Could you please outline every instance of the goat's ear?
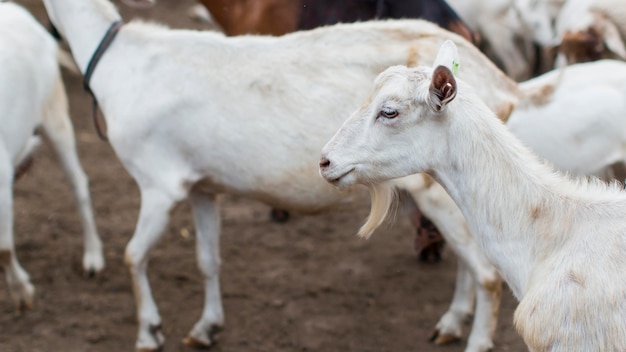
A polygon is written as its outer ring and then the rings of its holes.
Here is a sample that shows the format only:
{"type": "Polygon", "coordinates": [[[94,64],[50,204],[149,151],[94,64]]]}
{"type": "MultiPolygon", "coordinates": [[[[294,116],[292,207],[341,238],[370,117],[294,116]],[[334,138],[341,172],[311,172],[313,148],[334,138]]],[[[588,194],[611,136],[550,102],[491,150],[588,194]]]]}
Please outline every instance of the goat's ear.
{"type": "Polygon", "coordinates": [[[600,23],[602,34],[603,39],[604,37],[604,43],[609,50],[623,60],[626,60],[626,47],[621,37],[620,32],[616,25],[610,20],[604,17],[597,19],[600,23]]]}
{"type": "Polygon", "coordinates": [[[458,50],[455,44],[450,40],[446,40],[442,45],[439,50],[434,62],[433,69],[435,69],[440,66],[447,67],[455,76],[457,73],[457,71],[460,65],[460,62],[458,54],[458,50]]]}
{"type": "Polygon", "coordinates": [[[450,102],[456,97],[457,91],[457,83],[451,70],[444,66],[438,66],[434,71],[432,75],[432,80],[429,89],[429,102],[432,108],[437,112],[442,111],[447,105],[450,102]]]}

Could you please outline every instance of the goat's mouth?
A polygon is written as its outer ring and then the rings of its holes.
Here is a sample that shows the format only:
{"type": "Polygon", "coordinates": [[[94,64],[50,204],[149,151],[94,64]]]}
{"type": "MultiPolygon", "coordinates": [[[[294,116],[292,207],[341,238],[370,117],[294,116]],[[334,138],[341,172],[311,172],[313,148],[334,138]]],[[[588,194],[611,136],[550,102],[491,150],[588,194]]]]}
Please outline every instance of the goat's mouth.
{"type": "Polygon", "coordinates": [[[325,170],[321,170],[321,176],[328,182],[332,184],[337,187],[342,188],[352,183],[352,177],[350,177],[355,169],[354,167],[344,172],[334,172],[330,169],[325,170]]]}

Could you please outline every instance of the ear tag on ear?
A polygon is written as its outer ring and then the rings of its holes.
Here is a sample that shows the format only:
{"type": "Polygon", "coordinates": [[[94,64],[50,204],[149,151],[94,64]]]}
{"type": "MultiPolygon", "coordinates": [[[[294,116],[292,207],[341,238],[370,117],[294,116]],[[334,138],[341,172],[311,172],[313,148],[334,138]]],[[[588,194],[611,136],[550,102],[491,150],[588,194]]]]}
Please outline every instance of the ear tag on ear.
{"type": "Polygon", "coordinates": [[[452,70],[451,70],[454,76],[457,76],[458,69],[460,65],[458,61],[455,59],[452,64],[452,70]]]}
{"type": "Polygon", "coordinates": [[[439,66],[447,67],[456,77],[460,63],[457,46],[450,40],[446,40],[441,46],[438,52],[434,61],[433,68],[434,69],[439,66]]]}

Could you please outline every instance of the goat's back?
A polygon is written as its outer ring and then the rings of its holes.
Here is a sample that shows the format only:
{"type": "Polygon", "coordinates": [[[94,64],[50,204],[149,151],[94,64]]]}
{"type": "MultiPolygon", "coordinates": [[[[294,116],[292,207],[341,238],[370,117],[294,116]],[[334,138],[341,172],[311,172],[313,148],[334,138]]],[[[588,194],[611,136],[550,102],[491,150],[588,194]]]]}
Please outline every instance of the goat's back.
{"type": "Polygon", "coordinates": [[[141,179],[154,164],[177,175],[162,176],[170,179],[183,178],[192,184],[201,180],[211,191],[226,191],[247,194],[276,206],[301,210],[340,200],[339,193],[318,176],[317,161],[322,146],[368,95],[375,77],[390,65],[432,64],[442,41],[453,39],[464,56],[459,75],[479,86],[479,93],[494,110],[503,105],[515,105],[518,97],[517,86],[466,40],[431,23],[418,20],[397,20],[337,25],[289,34],[281,37],[251,36],[227,37],[218,33],[174,30],[142,23],[129,23],[122,30],[98,67],[91,82],[107,118],[109,138],[131,174],[141,179]]]}

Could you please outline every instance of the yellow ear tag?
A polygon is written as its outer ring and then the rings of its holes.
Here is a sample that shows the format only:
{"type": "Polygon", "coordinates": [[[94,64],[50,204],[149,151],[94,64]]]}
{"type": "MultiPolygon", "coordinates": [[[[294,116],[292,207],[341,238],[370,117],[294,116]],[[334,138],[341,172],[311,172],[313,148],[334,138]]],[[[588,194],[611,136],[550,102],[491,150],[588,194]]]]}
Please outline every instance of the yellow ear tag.
{"type": "Polygon", "coordinates": [[[457,76],[457,74],[459,66],[459,62],[455,60],[453,60],[452,67],[452,72],[454,76],[457,76]]]}

